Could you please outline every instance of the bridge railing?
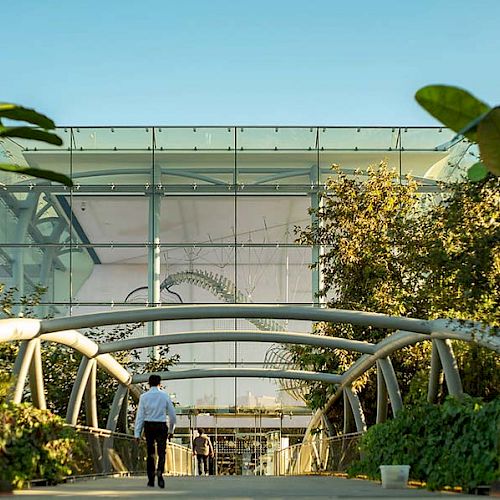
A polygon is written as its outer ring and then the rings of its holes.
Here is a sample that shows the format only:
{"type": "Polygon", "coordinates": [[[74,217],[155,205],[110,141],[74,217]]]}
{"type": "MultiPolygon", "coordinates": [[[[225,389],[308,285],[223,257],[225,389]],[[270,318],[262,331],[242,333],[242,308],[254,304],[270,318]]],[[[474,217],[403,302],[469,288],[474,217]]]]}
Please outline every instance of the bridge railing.
{"type": "MultiPolygon", "coordinates": [[[[73,453],[75,467],[72,476],[102,475],[116,473],[145,474],[147,453],[145,440],[136,440],[133,436],[104,429],[81,426],[73,426],[77,431],[80,438],[73,453]]],[[[191,475],[193,471],[193,455],[191,449],[168,441],[166,452],[165,475],[191,475]]]]}
{"type": "Polygon", "coordinates": [[[334,437],[314,440],[309,442],[304,442],[276,451],[274,461],[275,475],[298,475],[311,473],[328,472],[346,472],[348,467],[359,458],[359,441],[362,433],[352,433],[334,437]]]}

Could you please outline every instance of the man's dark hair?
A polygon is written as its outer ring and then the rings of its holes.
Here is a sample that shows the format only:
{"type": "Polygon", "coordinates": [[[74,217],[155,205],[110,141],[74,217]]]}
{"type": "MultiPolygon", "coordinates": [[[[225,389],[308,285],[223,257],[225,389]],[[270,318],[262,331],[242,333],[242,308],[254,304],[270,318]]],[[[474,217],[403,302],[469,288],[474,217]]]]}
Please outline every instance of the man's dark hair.
{"type": "Polygon", "coordinates": [[[205,432],[203,428],[198,428],[198,432],[200,435],[205,433],[203,432],[205,432]]]}
{"type": "Polygon", "coordinates": [[[150,387],[159,386],[161,382],[161,377],[158,375],[153,375],[155,374],[151,375],[150,376],[148,382],[150,387]]]}

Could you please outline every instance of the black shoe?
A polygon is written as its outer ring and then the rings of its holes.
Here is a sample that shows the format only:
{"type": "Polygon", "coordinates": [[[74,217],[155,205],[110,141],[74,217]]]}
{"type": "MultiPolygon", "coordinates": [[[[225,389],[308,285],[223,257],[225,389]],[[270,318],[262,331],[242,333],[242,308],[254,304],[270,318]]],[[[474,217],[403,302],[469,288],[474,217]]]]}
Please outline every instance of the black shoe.
{"type": "Polygon", "coordinates": [[[163,488],[165,487],[165,484],[163,476],[160,473],[158,476],[158,487],[163,488]]]}
{"type": "Polygon", "coordinates": [[[148,487],[154,487],[154,480],[149,480],[147,484],[148,487]]]}

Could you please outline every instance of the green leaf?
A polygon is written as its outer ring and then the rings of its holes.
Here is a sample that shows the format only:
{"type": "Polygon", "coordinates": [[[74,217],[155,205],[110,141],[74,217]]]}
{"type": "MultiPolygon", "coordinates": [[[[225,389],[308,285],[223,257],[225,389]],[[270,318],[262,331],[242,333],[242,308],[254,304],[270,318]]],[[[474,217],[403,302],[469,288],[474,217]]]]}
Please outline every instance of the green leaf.
{"type": "Polygon", "coordinates": [[[73,184],[70,178],[62,174],[52,171],[10,164],[0,164],[0,170],[5,171],[13,172],[26,175],[49,180],[63,184],[70,187],[74,185],[73,184]]]}
{"type": "Polygon", "coordinates": [[[489,171],[498,176],[500,175],[500,107],[494,107],[480,123],[478,127],[478,142],[482,159],[489,171]]]}
{"type": "Polygon", "coordinates": [[[15,137],[27,139],[44,142],[55,145],[59,146],[63,144],[63,142],[61,138],[55,134],[41,130],[28,127],[2,127],[0,130],[0,137],[15,137]]]}
{"type": "Polygon", "coordinates": [[[481,162],[478,162],[474,164],[468,169],[467,175],[470,181],[475,182],[483,180],[488,174],[488,170],[485,165],[481,162]]]}
{"type": "Polygon", "coordinates": [[[472,141],[476,142],[476,131],[477,123],[470,127],[469,125],[490,110],[489,106],[476,98],[466,90],[457,87],[444,85],[429,85],[418,90],[415,95],[417,102],[433,116],[443,123],[446,126],[458,133],[463,133],[466,137],[472,141]]]}
{"type": "Polygon", "coordinates": [[[28,108],[10,103],[0,103],[0,117],[4,117],[13,120],[24,121],[38,126],[45,129],[51,129],[55,128],[55,124],[51,119],[44,115],[35,111],[34,109],[28,108]]]}

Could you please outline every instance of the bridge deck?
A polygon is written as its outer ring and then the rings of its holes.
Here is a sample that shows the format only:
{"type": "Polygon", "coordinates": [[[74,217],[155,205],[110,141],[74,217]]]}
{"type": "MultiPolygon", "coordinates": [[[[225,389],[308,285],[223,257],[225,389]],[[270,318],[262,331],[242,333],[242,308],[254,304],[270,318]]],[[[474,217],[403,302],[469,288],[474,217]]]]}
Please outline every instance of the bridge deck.
{"type": "MultiPolygon", "coordinates": [[[[65,497],[75,499],[86,499],[92,496],[112,498],[130,498],[157,497],[188,499],[221,499],[228,498],[235,499],[270,498],[274,499],[299,498],[361,498],[365,499],[386,498],[415,498],[450,497],[450,493],[433,493],[414,488],[394,490],[384,489],[377,482],[321,476],[280,477],[264,476],[260,477],[250,476],[221,476],[219,477],[166,477],[166,489],[147,488],[145,477],[117,478],[103,478],[95,480],[84,480],[52,487],[40,487],[16,492],[14,496],[25,497],[31,499],[45,499],[53,497],[65,497]]],[[[467,495],[460,495],[460,500],[475,497],[467,495]]]]}

